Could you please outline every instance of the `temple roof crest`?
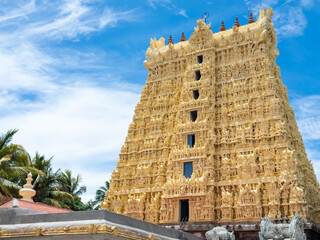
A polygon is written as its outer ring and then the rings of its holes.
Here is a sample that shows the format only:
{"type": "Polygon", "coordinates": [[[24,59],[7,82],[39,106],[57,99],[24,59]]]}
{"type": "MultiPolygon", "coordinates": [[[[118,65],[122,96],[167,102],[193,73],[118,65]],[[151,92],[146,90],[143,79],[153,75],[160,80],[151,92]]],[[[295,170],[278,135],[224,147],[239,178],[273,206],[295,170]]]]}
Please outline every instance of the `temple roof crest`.
{"type": "Polygon", "coordinates": [[[201,19],[197,20],[197,27],[194,28],[195,32],[199,32],[197,31],[201,30],[199,31],[204,30],[210,29],[211,25],[211,23],[207,24],[205,23],[205,19],[201,19]]]}

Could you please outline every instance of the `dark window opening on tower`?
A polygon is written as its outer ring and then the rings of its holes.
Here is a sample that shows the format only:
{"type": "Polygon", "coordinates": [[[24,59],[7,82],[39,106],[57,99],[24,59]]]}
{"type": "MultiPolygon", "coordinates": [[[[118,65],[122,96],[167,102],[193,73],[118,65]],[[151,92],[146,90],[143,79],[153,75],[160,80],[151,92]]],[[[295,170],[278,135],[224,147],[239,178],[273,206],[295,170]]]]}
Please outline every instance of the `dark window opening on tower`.
{"type": "Polygon", "coordinates": [[[191,178],[191,176],[193,172],[193,162],[184,162],[183,165],[183,173],[184,177],[189,178],[191,178]]]}
{"type": "Polygon", "coordinates": [[[189,219],[189,200],[187,199],[185,200],[180,200],[180,222],[187,222],[189,219]]]}
{"type": "Polygon", "coordinates": [[[197,111],[191,111],[190,114],[190,120],[193,122],[195,122],[197,118],[197,111]]]}
{"type": "Polygon", "coordinates": [[[201,64],[203,61],[203,55],[199,55],[197,58],[199,64],[201,64]]]}
{"type": "Polygon", "coordinates": [[[195,72],[195,80],[198,81],[200,80],[201,76],[200,70],[196,71],[195,72]]]}
{"type": "Polygon", "coordinates": [[[188,147],[189,146],[191,148],[193,148],[195,144],[195,134],[191,134],[187,136],[188,147]]]}
{"type": "Polygon", "coordinates": [[[199,98],[199,90],[193,90],[193,97],[195,100],[199,98]]]}

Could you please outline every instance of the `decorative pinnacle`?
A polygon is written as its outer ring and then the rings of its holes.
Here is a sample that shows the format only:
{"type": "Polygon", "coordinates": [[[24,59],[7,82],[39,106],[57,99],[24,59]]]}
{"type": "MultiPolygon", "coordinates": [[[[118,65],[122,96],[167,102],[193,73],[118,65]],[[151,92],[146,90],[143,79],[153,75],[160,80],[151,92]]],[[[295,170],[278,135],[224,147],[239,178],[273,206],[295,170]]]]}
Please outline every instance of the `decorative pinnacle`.
{"type": "Polygon", "coordinates": [[[174,43],[172,37],[172,36],[171,34],[168,41],[168,45],[169,43],[173,44],[174,43]]]}
{"type": "Polygon", "coordinates": [[[282,213],[280,216],[280,223],[283,223],[284,221],[283,217],[282,219],[282,213]]]}
{"type": "Polygon", "coordinates": [[[33,202],[33,201],[32,197],[35,196],[36,192],[37,191],[33,190],[33,185],[30,183],[33,181],[31,172],[26,176],[28,176],[26,180],[28,182],[22,187],[24,188],[20,189],[19,193],[22,197],[22,200],[29,201],[29,202],[33,202]]]}
{"type": "Polygon", "coordinates": [[[240,27],[240,24],[238,20],[238,17],[235,18],[234,26],[240,27]]]}
{"type": "Polygon", "coordinates": [[[225,31],[226,29],[225,25],[224,24],[224,20],[223,22],[222,20],[221,25],[219,29],[221,31],[225,31]]]}
{"type": "Polygon", "coordinates": [[[180,42],[185,41],[186,41],[186,39],[184,35],[184,32],[182,32],[180,40],[180,42]]]}
{"type": "Polygon", "coordinates": [[[250,13],[250,18],[249,16],[248,24],[254,23],[255,21],[254,17],[253,19],[253,15],[254,14],[250,13]]]}
{"type": "Polygon", "coordinates": [[[206,21],[209,16],[209,12],[204,12],[202,16],[202,19],[203,17],[205,24],[206,22],[206,21]]]}
{"type": "Polygon", "coordinates": [[[32,184],[30,183],[33,181],[31,171],[27,176],[27,180],[26,178],[27,184],[23,186],[25,187],[26,185],[26,188],[33,188],[32,184]]]}
{"type": "Polygon", "coordinates": [[[286,220],[285,218],[286,223],[289,223],[289,219],[287,214],[286,216],[286,220]]]}

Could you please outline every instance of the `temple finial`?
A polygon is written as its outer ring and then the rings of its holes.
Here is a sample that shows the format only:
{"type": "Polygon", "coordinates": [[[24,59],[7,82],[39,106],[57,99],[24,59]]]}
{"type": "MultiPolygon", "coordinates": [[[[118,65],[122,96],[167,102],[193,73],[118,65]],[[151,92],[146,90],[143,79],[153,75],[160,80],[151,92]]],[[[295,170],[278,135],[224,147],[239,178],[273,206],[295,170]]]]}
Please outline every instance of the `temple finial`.
{"type": "Polygon", "coordinates": [[[180,40],[180,42],[185,41],[186,41],[186,39],[184,33],[185,32],[182,32],[180,40]]]}
{"type": "Polygon", "coordinates": [[[221,31],[225,31],[226,29],[225,25],[224,24],[224,20],[223,22],[222,20],[221,25],[219,29],[221,31]]]}
{"type": "Polygon", "coordinates": [[[240,27],[240,24],[238,20],[238,17],[236,17],[234,24],[234,26],[240,27]]]}
{"type": "Polygon", "coordinates": [[[253,19],[253,15],[254,14],[250,13],[250,18],[249,16],[248,24],[254,23],[255,21],[254,17],[253,19]]]}
{"type": "Polygon", "coordinates": [[[22,189],[20,189],[19,193],[22,197],[22,200],[29,201],[29,202],[33,202],[32,196],[33,197],[34,197],[37,191],[33,190],[33,185],[30,183],[33,181],[31,172],[30,174],[29,172],[27,179],[26,178],[27,183],[25,185],[24,184],[22,189]]]}
{"type": "Polygon", "coordinates": [[[167,43],[169,44],[169,43],[173,44],[174,43],[172,37],[172,36],[171,34],[167,43]]]}

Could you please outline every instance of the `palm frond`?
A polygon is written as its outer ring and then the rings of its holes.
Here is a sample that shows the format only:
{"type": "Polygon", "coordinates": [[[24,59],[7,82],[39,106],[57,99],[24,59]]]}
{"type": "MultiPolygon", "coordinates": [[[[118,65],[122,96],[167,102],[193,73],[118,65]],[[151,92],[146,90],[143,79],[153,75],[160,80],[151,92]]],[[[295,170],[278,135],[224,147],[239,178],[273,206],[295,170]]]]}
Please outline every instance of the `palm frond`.
{"type": "Polygon", "coordinates": [[[8,132],[0,136],[0,149],[1,149],[10,143],[15,133],[19,132],[18,131],[17,129],[11,129],[7,131],[8,132]]]}
{"type": "Polygon", "coordinates": [[[3,195],[12,197],[12,190],[18,190],[22,188],[18,185],[4,178],[1,178],[0,176],[0,191],[3,195]]]}

